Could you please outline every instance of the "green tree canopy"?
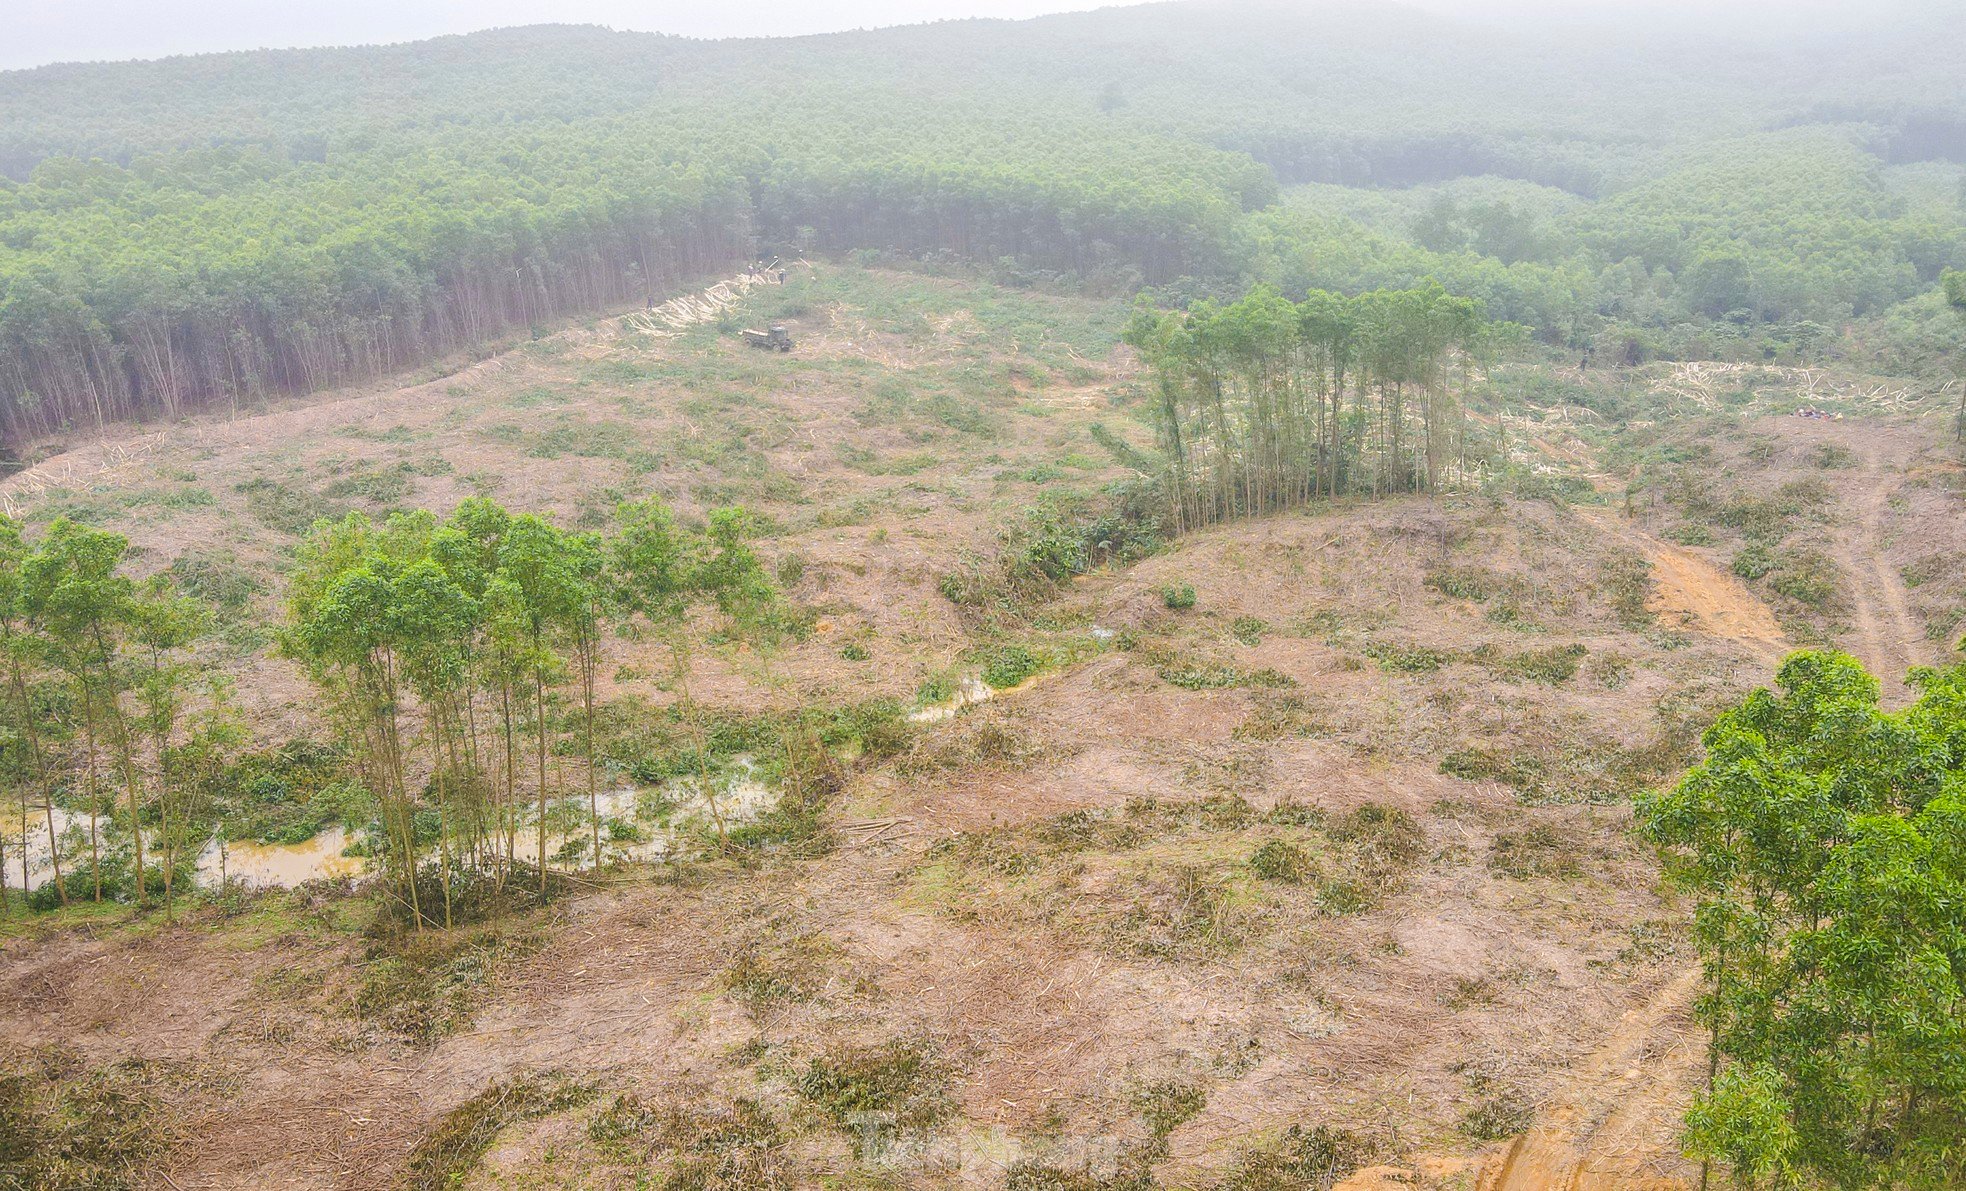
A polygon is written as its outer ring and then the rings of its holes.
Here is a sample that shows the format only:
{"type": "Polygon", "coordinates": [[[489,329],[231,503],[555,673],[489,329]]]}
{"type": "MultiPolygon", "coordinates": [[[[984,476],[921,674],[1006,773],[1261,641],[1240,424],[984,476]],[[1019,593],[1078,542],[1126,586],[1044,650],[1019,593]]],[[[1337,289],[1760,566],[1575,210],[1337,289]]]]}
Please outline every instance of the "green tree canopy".
{"type": "Polygon", "coordinates": [[[1920,698],[1901,712],[1881,709],[1877,680],[1842,653],[1803,652],[1783,663],[1774,690],[1756,691],[1705,734],[1707,757],[1672,790],[1640,802],[1644,834],[1666,849],[1674,879],[1696,895],[1695,929],[1709,985],[1698,1010],[1711,1029],[1716,1078],[1689,1115],[1689,1143],[1696,1156],[1727,1161],[1747,1181],[1782,1185],[1806,1176],[1841,1186],[1953,1187],[1966,1176],[1966,880],[1966,666],[1913,671],[1920,698]]]}

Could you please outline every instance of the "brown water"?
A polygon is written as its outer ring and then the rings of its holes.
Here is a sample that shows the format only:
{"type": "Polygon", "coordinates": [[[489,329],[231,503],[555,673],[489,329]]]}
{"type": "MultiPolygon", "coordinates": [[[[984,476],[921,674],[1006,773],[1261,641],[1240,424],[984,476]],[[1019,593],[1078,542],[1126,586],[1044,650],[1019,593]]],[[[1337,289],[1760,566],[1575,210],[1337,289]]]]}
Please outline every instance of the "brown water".
{"type": "MultiPolygon", "coordinates": [[[[778,792],[757,777],[751,758],[740,758],[732,771],[712,778],[706,789],[701,779],[680,779],[667,784],[663,799],[645,799],[646,790],[630,787],[603,792],[596,798],[601,818],[633,824],[638,839],[614,840],[603,827],[602,852],[607,861],[660,861],[678,852],[694,836],[713,829],[720,817],[726,827],[755,821],[777,804],[778,792]],[[667,815],[654,814],[658,802],[667,802],[667,815]]],[[[216,888],[223,878],[256,889],[293,887],[312,880],[358,877],[369,871],[369,859],[342,855],[351,840],[346,828],[336,825],[299,844],[264,844],[246,841],[209,844],[198,859],[196,881],[201,888],[216,888]]],[[[52,880],[46,816],[40,807],[31,807],[24,835],[27,843],[26,885],[32,889],[52,880]]],[[[22,887],[21,850],[23,827],[18,801],[0,808],[0,829],[7,836],[4,879],[12,889],[22,887]]],[[[554,816],[567,829],[549,832],[546,849],[550,859],[569,839],[585,841],[591,829],[585,796],[563,799],[568,811],[554,816]]],[[[518,860],[537,861],[537,830],[522,826],[514,845],[518,860]]],[[[86,829],[86,818],[55,808],[56,836],[67,834],[74,824],[86,829]]],[[[63,848],[64,866],[87,855],[71,844],[63,848]]]]}
{"type": "MultiPolygon", "coordinates": [[[[29,806],[24,833],[19,801],[13,798],[0,813],[0,830],[6,837],[5,868],[0,877],[11,888],[22,888],[22,839],[26,840],[26,885],[31,889],[53,879],[53,873],[49,843],[47,814],[41,806],[29,806]]],[[[53,809],[56,836],[66,834],[72,824],[78,824],[86,831],[87,815],[74,815],[57,807],[53,809]]],[[[63,856],[65,873],[70,857],[66,849],[63,856]]]]}
{"type": "Polygon", "coordinates": [[[307,841],[297,844],[266,844],[244,841],[209,845],[198,860],[197,882],[200,887],[216,887],[222,878],[253,888],[290,888],[311,880],[360,876],[368,870],[367,858],[342,856],[349,842],[347,830],[338,825],[324,829],[307,841]]]}

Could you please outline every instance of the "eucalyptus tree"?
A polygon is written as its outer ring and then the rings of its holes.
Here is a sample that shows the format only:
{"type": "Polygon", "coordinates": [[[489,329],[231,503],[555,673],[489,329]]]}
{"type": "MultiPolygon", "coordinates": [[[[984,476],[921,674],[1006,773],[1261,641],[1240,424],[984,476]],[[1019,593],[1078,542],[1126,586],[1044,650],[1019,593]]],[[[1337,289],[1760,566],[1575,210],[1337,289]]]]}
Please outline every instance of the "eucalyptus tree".
{"type": "Polygon", "coordinates": [[[370,789],[375,792],[388,840],[383,861],[402,883],[404,898],[419,929],[423,920],[416,880],[417,854],[413,799],[408,787],[400,721],[404,677],[398,652],[403,644],[395,581],[403,568],[398,558],[404,544],[396,535],[378,531],[366,517],[354,512],[339,523],[322,523],[298,552],[289,598],[291,625],[282,642],[289,654],[303,663],[357,742],[370,789]]]}
{"type": "Polygon", "coordinates": [[[721,843],[728,838],[728,823],[710,769],[709,747],[690,689],[694,638],[690,630],[693,611],[704,602],[717,609],[732,632],[745,633],[772,611],[775,592],[769,575],[748,542],[756,527],[749,512],[736,506],[713,510],[701,534],[679,526],[671,510],[657,497],[621,505],[617,514],[617,532],[609,547],[616,602],[630,620],[647,626],[668,645],[682,718],[693,734],[700,791],[716,825],[721,843]]]}
{"type": "Polygon", "coordinates": [[[196,844],[199,857],[207,850],[215,853],[221,887],[227,881],[227,821],[235,809],[234,765],[238,752],[251,739],[246,722],[233,698],[231,679],[221,675],[207,676],[198,699],[186,706],[183,732],[162,756],[160,768],[179,798],[181,833],[188,844],[196,844]]]}
{"type": "Polygon", "coordinates": [[[483,689],[494,701],[500,726],[498,751],[502,780],[488,783],[494,792],[492,822],[494,864],[501,884],[508,874],[516,842],[517,779],[516,692],[529,669],[524,656],[525,635],[519,623],[520,595],[509,579],[499,574],[501,548],[513,522],[510,512],[486,497],[471,497],[462,502],[431,542],[432,553],[458,587],[476,603],[477,619],[468,647],[465,704],[471,765],[477,769],[477,693],[483,689]]]}
{"type": "Polygon", "coordinates": [[[562,612],[562,627],[578,673],[583,717],[583,755],[590,815],[592,864],[598,869],[602,859],[597,781],[599,767],[595,741],[596,687],[608,593],[606,558],[599,536],[573,532],[562,539],[566,556],[567,585],[562,612]]]}
{"type": "Polygon", "coordinates": [[[90,838],[95,900],[102,897],[102,864],[99,829],[101,807],[97,752],[106,734],[125,787],[134,860],[135,894],[139,905],[147,905],[142,824],[143,809],[134,751],[122,700],[126,685],[118,663],[120,649],[136,615],[135,583],[119,571],[129,545],[124,537],[57,517],[22,570],[28,598],[45,628],[55,663],[70,676],[84,720],[87,781],[91,804],[90,838]]]}
{"type": "Polygon", "coordinates": [[[481,680],[491,686],[498,697],[500,720],[500,756],[503,779],[498,818],[503,850],[501,881],[510,868],[517,854],[517,833],[522,805],[518,791],[520,748],[518,737],[524,710],[521,698],[524,684],[536,670],[522,590],[504,573],[495,573],[487,580],[480,602],[482,640],[479,665],[481,680]]]}
{"type": "MultiPolygon", "coordinates": [[[[707,797],[710,778],[706,742],[696,715],[690,687],[691,641],[688,628],[693,603],[701,596],[706,547],[701,537],[680,526],[670,508],[659,497],[621,504],[617,509],[615,533],[608,545],[614,604],[633,626],[651,630],[668,649],[673,681],[684,722],[694,736],[699,773],[707,797]]],[[[711,806],[722,838],[725,831],[721,813],[712,799],[711,806]]]]}
{"type": "Polygon", "coordinates": [[[136,689],[143,727],[150,736],[159,771],[157,798],[160,842],[164,850],[163,881],[167,917],[173,912],[173,893],[184,817],[176,786],[165,763],[175,746],[175,734],[184,708],[185,690],[193,674],[183,652],[203,632],[206,620],[198,604],[175,593],[160,576],[147,582],[131,610],[130,639],[137,648],[136,689]]]}
{"type": "Polygon", "coordinates": [[[470,646],[478,614],[477,604],[434,558],[424,557],[410,563],[394,576],[390,592],[390,628],[403,679],[422,703],[424,732],[431,763],[431,788],[435,791],[438,814],[439,872],[444,901],[444,926],[452,926],[452,847],[454,827],[460,817],[460,802],[475,786],[463,752],[463,692],[469,674],[470,646]]]}
{"type": "MultiPolygon", "coordinates": [[[[18,794],[22,832],[19,855],[23,894],[29,891],[31,857],[29,853],[30,791],[39,790],[48,838],[52,878],[60,902],[66,907],[69,898],[62,868],[41,716],[33,695],[33,681],[48,652],[24,573],[31,554],[17,521],[0,514],[0,663],[6,666],[7,705],[17,738],[26,746],[26,764],[19,776],[18,794]]],[[[0,885],[4,885],[4,864],[0,864],[0,885]]]]}
{"type": "Polygon", "coordinates": [[[707,549],[701,553],[693,588],[710,597],[730,625],[741,628],[773,609],[776,590],[762,561],[749,544],[757,530],[755,517],[740,505],[711,510],[704,535],[707,549]]]}
{"type": "Polygon", "coordinates": [[[571,607],[578,602],[577,577],[570,563],[563,533],[541,518],[528,514],[513,518],[500,544],[498,577],[508,583],[510,593],[505,608],[520,636],[532,695],[536,746],[537,835],[540,895],[547,895],[547,844],[549,787],[547,778],[548,730],[545,696],[564,660],[554,649],[556,631],[567,620],[571,607]]]}

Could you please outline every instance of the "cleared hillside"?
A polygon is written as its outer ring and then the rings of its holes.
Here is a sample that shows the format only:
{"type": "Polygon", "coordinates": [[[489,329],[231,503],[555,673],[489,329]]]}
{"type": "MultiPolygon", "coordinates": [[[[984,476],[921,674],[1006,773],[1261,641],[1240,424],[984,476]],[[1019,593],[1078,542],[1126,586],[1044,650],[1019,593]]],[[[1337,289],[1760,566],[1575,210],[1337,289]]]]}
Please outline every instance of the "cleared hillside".
{"type": "MultiPolygon", "coordinates": [[[[0,1039],[24,1057],[18,1104],[85,1119],[112,1097],[121,1127],[107,1155],[182,1186],[685,1186],[1309,1187],[1387,1163],[1436,1188],[1590,1172],[1578,1186],[1684,1185],[1674,1137],[1704,1057],[1689,1011],[1696,952],[1651,851],[1631,837],[1628,796],[1683,769],[1712,713],[1767,677],[1789,643],[1835,639],[1884,664],[1938,660],[1958,628],[1961,483],[1934,417],[1873,381],[1764,368],[1576,373],[1513,364],[1489,370],[1474,408],[1491,482],[1431,498],[1322,502],[1299,512],[1206,529],[998,606],[957,605],[944,580],[993,557],[1034,507],[1095,508],[1150,444],[1147,376],[1117,339],[1121,305],[826,263],[755,292],[728,321],[655,336],[617,319],[577,326],[441,377],[81,444],[0,485],[0,497],[35,531],[61,513],[128,533],[142,570],[176,573],[220,620],[196,667],[230,682],[259,749],[332,736],[300,673],[271,649],[295,545],[315,516],[452,506],[482,493],[571,526],[603,524],[619,501],[660,493],[687,519],[737,499],[762,516],[761,551],[802,627],[773,650],[729,638],[693,655],[687,687],[715,728],[718,761],[776,774],[771,715],[801,707],[857,728],[828,740],[830,783],[792,819],[731,848],[697,821],[662,862],[623,861],[547,906],[416,938],[391,934],[342,879],[188,907],[175,923],[112,905],[3,920],[0,1039]],[[1806,549],[1839,560],[1820,607],[1780,584],[1780,561],[1806,549]],[[750,351],[730,331],[747,321],[783,323],[799,343],[791,355],[750,351]],[[1754,579],[1734,574],[1744,522],[1779,562],[1754,579]]],[[[619,846],[673,822],[646,814],[681,693],[659,641],[610,633],[600,686],[619,846]]]]}

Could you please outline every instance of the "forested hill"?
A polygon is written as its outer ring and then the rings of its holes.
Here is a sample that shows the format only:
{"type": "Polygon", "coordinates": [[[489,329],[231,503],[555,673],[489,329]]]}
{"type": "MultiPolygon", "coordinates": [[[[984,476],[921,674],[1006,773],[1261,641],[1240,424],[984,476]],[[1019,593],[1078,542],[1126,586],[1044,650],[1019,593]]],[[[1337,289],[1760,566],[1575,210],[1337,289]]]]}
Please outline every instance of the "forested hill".
{"type": "Polygon", "coordinates": [[[400,46],[214,55],[0,73],[0,220],[0,433],[13,441],[107,420],[162,415],[369,376],[568,315],[639,301],[758,252],[870,250],[951,259],[1112,287],[1166,286],[1175,298],[1270,280],[1290,290],[1404,285],[1427,275],[1563,346],[1608,342],[1620,354],[1857,350],[1890,356],[1943,268],[1966,263],[1958,161],[1966,158],[1966,88],[1948,55],[1958,7],[1947,0],[1831,35],[1793,23],[1747,35],[1674,27],[1481,25],[1385,4],[1170,3],[1013,22],[971,21],[815,37],[708,42],[569,26],[511,29],[400,46]]]}
{"type": "Polygon", "coordinates": [[[1402,166],[1440,175],[1454,163],[1420,166],[1400,158],[1453,142],[1551,146],[1574,165],[1627,154],[1632,145],[1745,133],[1788,124],[1859,123],[1940,154],[1966,155],[1966,141],[1934,135],[1966,114],[1966,89],[1949,49],[1960,14],[1951,3],[1909,8],[1890,26],[1833,36],[1780,26],[1761,39],[1641,26],[1550,31],[1477,25],[1387,3],[1304,4],[1200,0],[1060,15],[1028,21],[969,20],[822,36],[711,42],[574,25],[505,29],[392,46],[234,53],[0,72],[0,171],[19,179],[49,155],[97,156],[120,162],[162,150],[249,144],[299,161],[361,146],[387,134],[561,122],[632,112],[664,99],[771,102],[821,86],[844,95],[897,94],[920,100],[1035,98],[1061,114],[1092,113],[1157,131],[1200,132],[1262,158],[1296,143],[1330,146],[1334,160],[1269,160],[1292,180],[1402,183],[1402,166]]]}

